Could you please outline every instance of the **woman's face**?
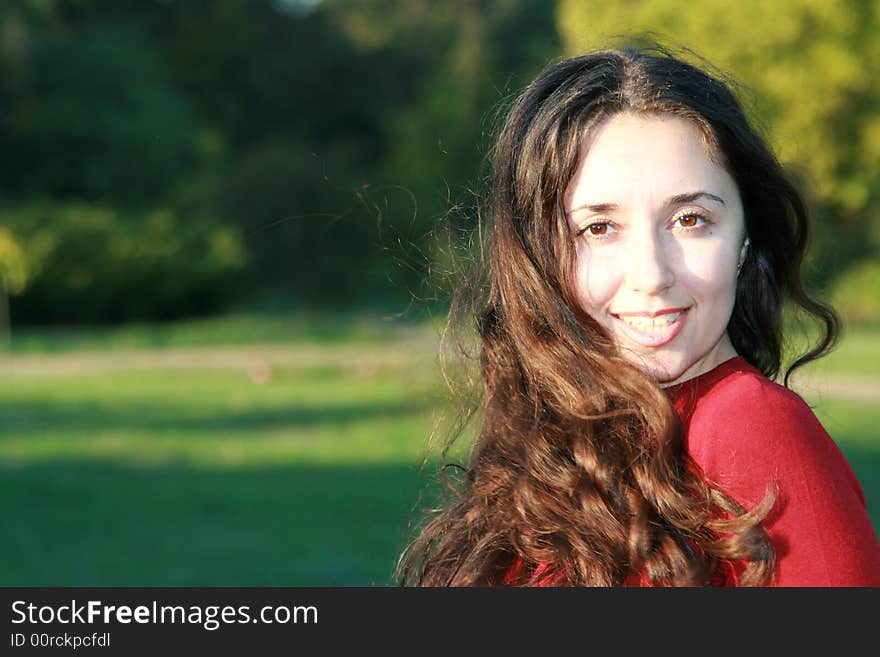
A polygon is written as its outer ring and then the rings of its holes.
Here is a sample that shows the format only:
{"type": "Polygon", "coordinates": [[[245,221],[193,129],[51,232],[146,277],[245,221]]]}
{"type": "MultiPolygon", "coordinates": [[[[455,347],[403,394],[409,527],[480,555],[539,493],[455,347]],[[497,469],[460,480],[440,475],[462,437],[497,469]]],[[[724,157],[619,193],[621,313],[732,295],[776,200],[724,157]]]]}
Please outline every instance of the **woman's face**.
{"type": "Polygon", "coordinates": [[[702,144],[699,128],[691,122],[673,116],[620,113],[599,124],[580,146],[581,160],[565,192],[564,205],[569,227],[576,236],[576,282],[578,298],[584,309],[608,331],[628,360],[666,386],[700,375],[736,354],[725,330],[733,309],[738,265],[745,254],[745,224],[739,191],[727,171],[708,156],[702,144]]]}

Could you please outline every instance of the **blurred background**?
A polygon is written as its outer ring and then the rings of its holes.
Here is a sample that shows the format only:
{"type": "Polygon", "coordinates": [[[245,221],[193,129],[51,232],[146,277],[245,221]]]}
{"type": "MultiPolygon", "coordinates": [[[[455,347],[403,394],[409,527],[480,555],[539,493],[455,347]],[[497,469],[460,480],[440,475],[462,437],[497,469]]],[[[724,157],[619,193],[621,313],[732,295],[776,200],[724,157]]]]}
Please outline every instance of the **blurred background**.
{"type": "Polygon", "coordinates": [[[436,351],[449,285],[434,274],[447,268],[449,253],[435,238],[438,224],[467,235],[484,188],[485,157],[504,107],[551,59],[647,32],[671,45],[689,47],[740,82],[743,102],[809,196],[815,228],[806,274],[811,290],[836,304],[848,323],[838,351],[796,377],[796,385],[841,447],[863,485],[875,526],[880,527],[880,95],[880,5],[870,0],[705,1],[487,0],[19,0],[0,5],[0,504],[0,585],[386,585],[413,522],[432,497],[436,454],[419,470],[432,429],[451,408],[441,382],[436,351]]]}

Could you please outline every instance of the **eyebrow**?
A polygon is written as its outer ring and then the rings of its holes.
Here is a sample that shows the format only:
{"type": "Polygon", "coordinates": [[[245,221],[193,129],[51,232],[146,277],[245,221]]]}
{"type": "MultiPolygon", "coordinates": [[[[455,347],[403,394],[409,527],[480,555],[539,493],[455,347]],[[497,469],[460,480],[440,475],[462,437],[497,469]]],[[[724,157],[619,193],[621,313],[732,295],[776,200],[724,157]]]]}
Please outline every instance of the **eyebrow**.
{"type": "MultiPolygon", "coordinates": [[[[725,203],[722,198],[714,194],[702,190],[694,192],[676,195],[668,198],[665,203],[665,207],[682,204],[689,203],[701,198],[705,198],[716,202],[723,206],[725,203]]],[[[599,203],[597,204],[585,204],[571,209],[565,214],[569,214],[581,210],[589,210],[596,213],[603,213],[613,211],[619,209],[619,205],[612,203],[599,203]]]]}

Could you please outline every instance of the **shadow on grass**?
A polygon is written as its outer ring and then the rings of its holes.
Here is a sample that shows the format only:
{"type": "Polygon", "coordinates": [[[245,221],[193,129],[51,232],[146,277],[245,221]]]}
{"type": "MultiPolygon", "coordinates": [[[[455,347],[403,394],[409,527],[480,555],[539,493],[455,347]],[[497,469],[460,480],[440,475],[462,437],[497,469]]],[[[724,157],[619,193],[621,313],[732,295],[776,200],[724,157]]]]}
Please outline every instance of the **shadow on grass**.
{"type": "MultiPolygon", "coordinates": [[[[415,465],[236,468],[225,470],[184,467],[140,468],[95,462],[60,462],[16,467],[0,465],[0,502],[5,510],[0,526],[4,538],[0,552],[0,586],[366,586],[391,584],[393,565],[410,532],[408,525],[435,498],[434,465],[420,473],[415,465]]],[[[874,450],[846,449],[845,454],[862,483],[875,528],[880,527],[880,448],[874,450]]]]}
{"type": "Polygon", "coordinates": [[[846,448],[842,450],[861,484],[865,495],[868,511],[876,531],[880,537],[880,443],[875,450],[846,448]]]}
{"type": "Polygon", "coordinates": [[[421,474],[416,466],[352,467],[298,467],[210,470],[180,467],[145,469],[95,462],[67,462],[20,467],[0,466],[0,501],[5,510],[0,528],[4,537],[0,551],[0,585],[7,586],[219,586],[342,586],[389,585],[396,558],[408,535],[408,523],[436,489],[426,482],[436,468],[429,466],[421,474]]]}

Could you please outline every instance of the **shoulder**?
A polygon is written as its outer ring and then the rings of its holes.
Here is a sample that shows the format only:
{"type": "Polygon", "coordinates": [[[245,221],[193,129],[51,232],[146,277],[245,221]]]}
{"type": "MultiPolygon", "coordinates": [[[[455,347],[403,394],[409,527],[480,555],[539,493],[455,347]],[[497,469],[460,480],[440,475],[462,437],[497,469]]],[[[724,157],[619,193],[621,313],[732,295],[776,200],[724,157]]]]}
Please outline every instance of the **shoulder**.
{"type": "Polygon", "coordinates": [[[750,369],[731,373],[704,392],[695,404],[688,432],[688,450],[710,478],[715,478],[718,483],[748,493],[748,503],[758,502],[768,484],[775,482],[835,482],[839,485],[852,487],[864,504],[862,490],[840,450],[806,402],[796,393],[770,380],[757,371],[750,369]]]}
{"type": "Polygon", "coordinates": [[[768,421],[772,423],[797,423],[818,424],[816,417],[804,400],[796,393],[769,379],[756,370],[750,368],[729,374],[703,393],[698,401],[694,414],[704,421],[709,416],[722,416],[726,419],[749,424],[763,423],[768,421]]]}
{"type": "Polygon", "coordinates": [[[804,400],[795,393],[769,380],[757,371],[744,370],[731,373],[701,392],[695,400],[687,434],[688,451],[708,479],[744,506],[751,507],[761,501],[770,486],[776,488],[778,496],[772,512],[764,522],[777,554],[777,584],[783,586],[880,586],[880,545],[868,514],[863,490],[845,457],[804,400]]]}
{"type": "Polygon", "coordinates": [[[756,370],[750,368],[733,372],[697,393],[697,397],[693,400],[690,422],[691,428],[690,433],[697,433],[698,437],[707,432],[709,436],[726,435],[734,431],[745,440],[752,439],[763,445],[768,433],[787,428],[783,437],[789,437],[791,430],[806,431],[812,434],[825,432],[812,410],[801,397],[794,392],[772,381],[756,370]]]}
{"type": "Polygon", "coordinates": [[[767,448],[771,436],[777,440],[794,440],[799,443],[806,439],[805,447],[816,440],[829,437],[812,410],[798,394],[772,381],[756,370],[750,369],[731,373],[707,389],[702,390],[694,401],[691,422],[691,433],[720,437],[736,434],[744,443],[752,442],[767,448]]]}

